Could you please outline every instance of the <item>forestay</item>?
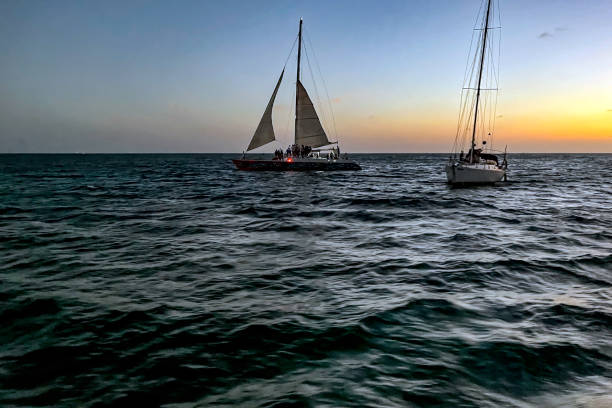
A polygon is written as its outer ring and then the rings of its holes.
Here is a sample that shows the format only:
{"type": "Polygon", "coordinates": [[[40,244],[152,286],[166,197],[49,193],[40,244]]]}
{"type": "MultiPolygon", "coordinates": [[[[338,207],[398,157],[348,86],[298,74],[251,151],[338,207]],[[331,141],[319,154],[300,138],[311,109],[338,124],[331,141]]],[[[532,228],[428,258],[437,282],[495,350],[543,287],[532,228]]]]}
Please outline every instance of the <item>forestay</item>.
{"type": "Polygon", "coordinates": [[[275,136],[272,121],[272,111],[275,98],[284,74],[284,69],[283,69],[276,86],[265,111],[255,132],[247,149],[249,151],[275,140],[275,136]]]}

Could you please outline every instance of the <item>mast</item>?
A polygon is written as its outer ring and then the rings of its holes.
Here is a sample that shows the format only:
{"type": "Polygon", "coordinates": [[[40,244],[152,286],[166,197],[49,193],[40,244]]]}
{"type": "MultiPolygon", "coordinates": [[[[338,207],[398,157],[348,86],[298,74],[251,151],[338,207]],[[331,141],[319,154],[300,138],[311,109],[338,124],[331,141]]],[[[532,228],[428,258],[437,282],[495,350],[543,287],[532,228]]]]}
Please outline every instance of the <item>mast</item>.
{"type": "Polygon", "coordinates": [[[294,139],[297,139],[298,119],[297,111],[298,111],[299,92],[299,88],[298,84],[300,81],[300,67],[301,53],[302,31],[302,18],[300,18],[299,26],[298,43],[297,67],[296,95],[295,121],[294,139]]]}
{"type": "MultiPolygon", "coordinates": [[[[477,125],[478,111],[479,101],[481,89],[481,83],[484,63],[486,47],[487,36],[488,32],[489,19],[491,4],[491,0],[488,0],[483,38],[482,51],[480,60],[479,75],[477,89],[475,109],[473,129],[471,143],[471,152],[470,163],[473,161],[475,145],[475,136],[477,125]]],[[[299,67],[298,70],[299,73],[299,67]]]]}

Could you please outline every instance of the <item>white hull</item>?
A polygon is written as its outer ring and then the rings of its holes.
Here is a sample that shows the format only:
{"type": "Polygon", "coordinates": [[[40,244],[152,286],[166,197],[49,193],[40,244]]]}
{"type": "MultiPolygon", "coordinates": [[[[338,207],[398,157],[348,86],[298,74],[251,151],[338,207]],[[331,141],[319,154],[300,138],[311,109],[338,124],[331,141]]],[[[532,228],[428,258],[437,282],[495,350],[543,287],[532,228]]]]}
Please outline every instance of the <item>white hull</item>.
{"type": "Polygon", "coordinates": [[[506,171],[493,164],[470,164],[453,162],[446,165],[446,169],[447,179],[450,184],[490,184],[503,180],[506,171]]]}

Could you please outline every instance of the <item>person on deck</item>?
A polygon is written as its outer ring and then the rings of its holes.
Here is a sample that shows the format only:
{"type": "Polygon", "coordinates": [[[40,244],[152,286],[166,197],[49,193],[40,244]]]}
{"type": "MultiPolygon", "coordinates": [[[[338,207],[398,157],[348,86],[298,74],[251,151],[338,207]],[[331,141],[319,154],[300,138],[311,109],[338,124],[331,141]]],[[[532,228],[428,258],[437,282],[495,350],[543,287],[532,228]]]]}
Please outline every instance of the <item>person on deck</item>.
{"type": "Polygon", "coordinates": [[[470,149],[467,154],[465,158],[468,163],[472,164],[479,163],[480,161],[480,154],[482,150],[483,149],[470,149]]]}

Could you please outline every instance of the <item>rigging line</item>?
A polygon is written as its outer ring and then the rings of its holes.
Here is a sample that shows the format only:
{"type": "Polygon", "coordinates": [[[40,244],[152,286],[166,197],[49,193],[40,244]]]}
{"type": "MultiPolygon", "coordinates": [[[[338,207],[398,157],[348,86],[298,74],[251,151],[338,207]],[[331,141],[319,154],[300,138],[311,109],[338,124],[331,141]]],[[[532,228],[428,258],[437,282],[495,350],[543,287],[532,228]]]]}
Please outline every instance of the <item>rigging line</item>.
{"type": "Polygon", "coordinates": [[[481,99],[482,107],[482,112],[480,126],[481,124],[480,137],[480,142],[486,140],[487,133],[489,128],[487,123],[490,118],[489,109],[490,103],[489,105],[490,100],[489,95],[485,95],[485,97],[481,99]]]}
{"type": "Polygon", "coordinates": [[[465,136],[466,120],[466,116],[468,109],[468,107],[471,102],[472,93],[468,92],[462,92],[462,98],[460,108],[460,115],[458,125],[457,135],[462,137],[461,143],[463,143],[463,137],[465,136]]]}
{"type": "Polygon", "coordinates": [[[305,53],[307,63],[315,91],[315,93],[319,107],[319,112],[323,118],[323,123],[328,123],[326,117],[324,110],[322,108],[322,104],[320,100],[320,97],[314,76],[313,70],[312,70],[308,53],[306,49],[308,47],[304,47],[304,55],[305,53]]]}
{"type": "MultiPolygon", "coordinates": [[[[291,57],[294,48],[298,39],[298,35],[296,35],[296,36],[293,43],[288,55],[284,63],[283,67],[283,71],[285,70],[288,62],[291,57]]],[[[290,107],[289,111],[290,119],[291,117],[291,113],[294,107],[290,107]]],[[[275,141],[279,143],[282,149],[282,144],[279,140],[275,139],[275,141]]],[[[289,133],[288,132],[288,124],[287,127],[284,133],[285,134],[289,133]]]]}
{"type": "MultiPolygon", "coordinates": [[[[482,113],[479,125],[481,126],[479,134],[481,142],[485,141],[491,128],[491,99],[490,94],[484,94],[482,100],[482,113]]],[[[495,62],[493,58],[492,44],[493,40],[492,35],[488,36],[486,45],[487,47],[486,58],[488,62],[485,67],[484,74],[484,84],[492,84],[492,80],[494,79],[494,74],[495,62]]],[[[491,4],[491,11],[493,17],[494,15],[494,4],[491,4]]]]}
{"type": "MultiPolygon", "coordinates": [[[[497,71],[497,82],[499,87],[500,72],[501,64],[501,29],[498,36],[498,48],[497,71]]],[[[496,93],[494,109],[493,128],[495,128],[497,116],[497,108],[499,93],[496,93]]],[[[501,27],[501,15],[499,3],[499,0],[497,2],[497,8],[496,8],[498,20],[501,27]]],[[[493,142],[492,143],[493,146],[493,142]]]]}
{"type": "MultiPolygon", "coordinates": [[[[474,114],[476,96],[474,92],[462,92],[462,99],[465,97],[465,99],[460,101],[460,115],[457,127],[457,133],[455,139],[456,143],[461,136],[461,145],[463,146],[469,136],[470,129],[472,124],[470,119],[474,114]]],[[[470,49],[468,53],[466,68],[464,75],[464,79],[463,83],[469,86],[476,85],[471,83],[475,81],[475,72],[478,58],[482,45],[482,35],[484,35],[484,30],[480,30],[477,36],[475,31],[473,31],[471,36],[470,49]],[[474,48],[474,41],[477,37],[478,41],[478,46],[473,54],[472,51],[474,48]]],[[[484,21],[486,17],[484,11],[487,0],[482,0],[479,10],[475,18],[473,28],[484,26],[484,21]]]]}
{"type": "MultiPolygon", "coordinates": [[[[475,48],[472,57],[472,59],[470,67],[469,76],[467,80],[467,85],[470,86],[474,86],[476,85],[475,80],[475,72],[477,68],[478,62],[478,56],[480,52],[480,45],[479,46],[475,48]]],[[[480,35],[478,39],[479,43],[480,43],[480,35]]]]}
{"type": "MultiPolygon", "coordinates": [[[[489,107],[489,120],[488,122],[489,132],[493,133],[493,123],[494,117],[492,96],[490,94],[489,107]]],[[[496,74],[496,61],[494,61],[493,56],[493,52],[491,52],[491,56],[490,56],[492,63],[490,71],[490,82],[497,81],[496,74]]]]}
{"type": "Polygon", "coordinates": [[[491,149],[493,149],[493,137],[495,134],[495,130],[497,114],[498,95],[496,95],[493,110],[493,116],[492,134],[491,141],[491,149]]]}
{"type": "Polygon", "coordinates": [[[460,121],[458,125],[459,129],[456,137],[456,141],[460,144],[460,147],[462,150],[466,142],[470,125],[469,120],[466,120],[466,116],[471,117],[474,107],[474,93],[466,93],[461,112],[460,121]]]}
{"type": "MultiPolygon", "coordinates": [[[[285,127],[284,134],[289,141],[291,141],[291,139],[289,135],[289,126],[292,121],[292,119],[294,119],[293,115],[294,111],[294,104],[291,103],[290,105],[287,122],[285,127]]],[[[295,95],[296,87],[292,87],[292,96],[290,100],[294,100],[295,99],[295,95]]],[[[289,145],[291,144],[290,142],[289,145]]]]}
{"type": "MultiPolygon", "coordinates": [[[[475,32],[472,32],[472,34],[467,58],[463,81],[464,85],[468,77],[468,75],[467,74],[470,68],[470,58],[472,54],[472,50],[474,42],[475,34],[475,32]]],[[[473,26],[476,27],[476,25],[473,26]]]]}
{"type": "MultiPolygon", "coordinates": [[[[477,47],[473,55],[470,72],[469,73],[469,81],[468,85],[472,85],[472,82],[475,82],[475,76],[478,58],[480,47],[477,47]]],[[[469,117],[472,116],[474,111],[475,97],[476,94],[473,92],[467,92],[466,94],[467,98],[465,102],[466,102],[466,106],[464,108],[464,114],[469,112],[469,117]],[[467,109],[469,105],[469,111],[467,109]]],[[[470,119],[464,116],[461,119],[465,127],[464,132],[466,132],[463,136],[467,138],[467,132],[470,125],[470,119]]]]}
{"type": "Polygon", "coordinates": [[[473,92],[470,92],[466,90],[462,90],[462,98],[460,102],[460,115],[458,124],[459,130],[461,133],[463,131],[462,126],[465,125],[465,116],[468,109],[468,104],[472,102],[471,101],[473,96],[473,92]]]}
{"type": "MultiPolygon", "coordinates": [[[[474,73],[476,66],[477,57],[479,48],[472,54],[473,44],[474,38],[474,34],[472,34],[472,40],[470,44],[470,51],[468,54],[468,59],[466,65],[466,71],[465,69],[463,84],[466,85],[472,85],[472,81],[474,77],[474,73]],[[471,57],[471,64],[470,61],[470,56],[471,57]]],[[[460,134],[460,132],[463,132],[462,124],[466,121],[465,114],[467,107],[468,99],[469,101],[471,96],[469,92],[464,93],[462,89],[462,92],[460,102],[460,114],[459,118],[457,126],[456,140],[460,134]],[[462,99],[465,97],[465,100],[462,99]]],[[[462,145],[463,145],[463,140],[461,141],[462,145]]],[[[463,137],[463,133],[461,133],[463,137]]]]}
{"type": "Polygon", "coordinates": [[[296,43],[298,39],[298,38],[297,34],[294,40],[293,44],[288,55],[284,64],[283,68],[285,68],[290,58],[294,48],[295,48],[296,43]]]}
{"type": "Polygon", "coordinates": [[[468,55],[464,72],[463,83],[465,86],[467,79],[468,81],[468,72],[469,72],[471,68],[470,59],[471,54],[472,56],[472,51],[474,40],[474,34],[472,34],[468,55]]]}
{"type": "MultiPolygon", "coordinates": [[[[289,136],[289,125],[291,121],[294,108],[293,104],[290,104],[289,113],[287,124],[284,131],[283,136],[288,139],[291,140],[289,136]]],[[[299,33],[295,37],[294,41],[287,57],[284,64],[283,69],[285,69],[290,59],[294,49],[299,37],[299,33]]],[[[291,87],[293,88],[292,93],[292,101],[295,97],[295,91],[296,93],[295,87],[291,87]]]]}
{"type": "Polygon", "coordinates": [[[493,52],[494,52],[493,48],[494,39],[492,35],[489,42],[488,52],[487,54],[490,61],[490,69],[492,74],[495,81],[496,87],[498,87],[498,79],[496,75],[496,68],[499,62],[495,60],[493,52]]]}
{"type": "MultiPolygon", "coordinates": [[[[499,87],[499,77],[498,73],[499,67],[499,58],[496,59],[494,53],[494,46],[495,38],[491,38],[490,49],[490,53],[489,53],[493,66],[493,73],[496,85],[496,87],[499,87]]],[[[500,44],[499,40],[500,36],[497,36],[498,40],[498,48],[500,44]]]]}
{"type": "Polygon", "coordinates": [[[456,134],[455,139],[455,144],[463,143],[463,125],[465,121],[464,116],[465,118],[465,112],[467,109],[467,105],[469,98],[469,92],[462,91],[460,100],[459,109],[459,118],[458,118],[456,134]]]}
{"type": "MultiPolygon", "coordinates": [[[[485,95],[480,95],[479,109],[478,116],[478,120],[476,132],[476,141],[482,141],[483,137],[483,133],[485,129],[486,125],[486,116],[487,99],[485,95]]],[[[478,146],[478,143],[475,144],[478,146]]]]}
{"type": "Polygon", "coordinates": [[[314,61],[318,71],[320,77],[324,86],[324,90],[325,90],[332,119],[336,141],[338,141],[338,133],[337,133],[335,117],[331,102],[331,101],[325,79],[323,75],[318,62],[318,58],[316,56],[313,45],[307,30],[305,30],[304,33],[312,52],[314,61]]]}
{"type": "Polygon", "coordinates": [[[473,27],[475,31],[477,27],[482,27],[482,24],[480,24],[480,19],[484,17],[481,17],[481,12],[484,13],[484,7],[486,0],[482,0],[477,14],[476,13],[475,21],[473,27]]]}
{"type": "Polygon", "coordinates": [[[453,147],[453,153],[457,153],[457,147],[460,142],[461,136],[461,120],[463,108],[463,102],[466,96],[462,93],[459,106],[459,117],[456,130],[453,147]]]}
{"type": "MultiPolygon", "coordinates": [[[[489,105],[490,98],[490,94],[484,94],[483,97],[483,107],[482,128],[483,126],[482,140],[485,140],[486,134],[490,127],[490,103],[489,105]]],[[[488,62],[484,74],[484,84],[491,84],[491,75],[492,67],[494,63],[491,57],[491,37],[489,36],[487,43],[487,53],[488,62]]]]}
{"type": "MultiPolygon", "coordinates": [[[[308,64],[308,69],[310,72],[310,78],[312,79],[312,83],[315,91],[315,95],[317,96],[317,103],[319,108],[319,112],[321,115],[326,128],[329,130],[331,128],[327,113],[324,108],[325,106],[321,100],[321,95],[319,92],[319,88],[315,79],[315,73],[310,63],[310,57],[307,50],[306,52],[306,47],[304,47],[304,53],[306,56],[306,61],[308,64]]],[[[312,51],[312,44],[310,44],[310,51],[312,51]]]]}
{"type": "Polygon", "coordinates": [[[463,89],[460,94],[459,107],[458,105],[459,114],[456,127],[455,138],[455,145],[456,145],[461,132],[461,127],[463,115],[463,113],[465,109],[465,101],[467,98],[466,91],[465,93],[463,89]]]}
{"type": "MultiPolygon", "coordinates": [[[[457,123],[456,133],[453,148],[453,152],[456,152],[460,142],[463,147],[465,136],[464,129],[462,125],[466,123],[465,117],[465,113],[467,109],[467,104],[470,96],[468,92],[464,93],[462,89],[459,104],[459,117],[457,123]]],[[[476,31],[473,30],[471,36],[469,50],[467,56],[466,66],[464,71],[463,86],[470,85],[473,77],[476,60],[478,52],[472,53],[475,41],[476,31]]],[[[474,22],[473,27],[475,29],[478,25],[479,18],[483,5],[482,1],[474,22]]],[[[477,38],[480,39],[480,33],[477,38]]]]}
{"type": "Polygon", "coordinates": [[[468,143],[470,124],[469,117],[471,117],[473,112],[474,102],[474,95],[470,94],[468,99],[466,100],[466,104],[465,115],[463,119],[462,136],[461,140],[461,144],[462,148],[468,143]]]}

